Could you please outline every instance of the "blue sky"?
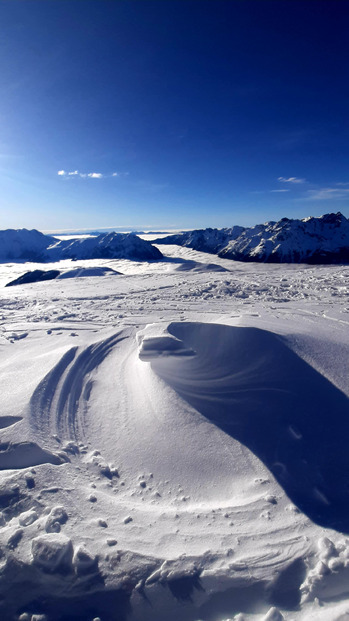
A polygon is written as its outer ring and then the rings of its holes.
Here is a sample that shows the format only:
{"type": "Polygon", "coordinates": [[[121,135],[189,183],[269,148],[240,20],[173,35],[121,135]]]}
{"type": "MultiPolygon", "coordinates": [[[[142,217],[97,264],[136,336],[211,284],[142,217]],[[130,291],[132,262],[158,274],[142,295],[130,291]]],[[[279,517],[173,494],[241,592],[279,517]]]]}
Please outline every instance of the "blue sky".
{"type": "Polygon", "coordinates": [[[338,210],[349,217],[349,36],[349,3],[345,0],[113,0],[0,0],[0,228],[36,228],[50,230],[119,227],[141,229],[220,227],[236,224],[247,225],[283,217],[304,217],[338,210]]]}

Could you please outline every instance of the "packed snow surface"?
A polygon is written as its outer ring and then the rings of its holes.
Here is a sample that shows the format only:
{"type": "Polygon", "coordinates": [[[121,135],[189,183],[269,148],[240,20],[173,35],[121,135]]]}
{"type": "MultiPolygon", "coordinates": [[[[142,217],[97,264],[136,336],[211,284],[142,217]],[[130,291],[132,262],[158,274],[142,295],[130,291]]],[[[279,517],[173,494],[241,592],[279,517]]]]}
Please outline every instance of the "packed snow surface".
{"type": "MultiPolygon", "coordinates": [[[[154,262],[107,259],[60,261],[58,270],[70,276],[4,288],[7,283],[36,268],[37,264],[2,263],[0,271],[0,390],[0,617],[6,620],[85,621],[229,621],[344,621],[349,618],[349,553],[348,422],[349,266],[329,266],[241,263],[216,257],[185,247],[166,245],[164,259],[154,262]],[[115,278],[109,270],[122,273],[115,278]]],[[[57,269],[52,261],[44,268],[57,269]]]]}

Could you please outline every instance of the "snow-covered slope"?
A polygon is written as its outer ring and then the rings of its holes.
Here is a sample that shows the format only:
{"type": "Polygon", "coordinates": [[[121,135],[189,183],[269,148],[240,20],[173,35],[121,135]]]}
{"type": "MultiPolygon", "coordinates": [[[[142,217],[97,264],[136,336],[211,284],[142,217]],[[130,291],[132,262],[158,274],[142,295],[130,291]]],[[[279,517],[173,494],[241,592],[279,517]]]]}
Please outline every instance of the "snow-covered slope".
{"type": "Polygon", "coordinates": [[[47,236],[36,230],[18,229],[20,230],[9,229],[0,231],[0,262],[18,261],[17,260],[43,261],[45,256],[46,249],[56,241],[54,237],[47,236]]]}
{"type": "Polygon", "coordinates": [[[340,213],[332,213],[317,218],[312,217],[301,220],[292,220],[285,218],[277,222],[270,222],[247,229],[235,240],[229,242],[219,253],[221,257],[244,261],[281,262],[309,263],[313,264],[336,263],[349,263],[349,221],[340,213]]]}
{"type": "Polygon", "coordinates": [[[160,244],[174,244],[194,249],[202,252],[217,253],[226,246],[229,241],[236,239],[245,230],[244,227],[239,226],[235,226],[231,228],[215,229],[210,228],[190,231],[182,233],[159,238],[154,240],[153,243],[160,244]]]}
{"type": "Polygon", "coordinates": [[[231,229],[215,229],[195,230],[154,240],[158,244],[175,244],[203,252],[215,253],[224,258],[245,261],[284,263],[307,263],[316,264],[349,263],[349,221],[340,213],[332,213],[317,217],[312,217],[301,220],[284,218],[277,222],[269,222],[246,228],[236,226],[231,229]]]}
{"type": "Polygon", "coordinates": [[[73,259],[126,259],[140,261],[158,260],[162,257],[162,253],[149,242],[140,238],[136,235],[132,233],[126,234],[111,232],[112,233],[102,234],[96,237],[92,237],[77,239],[62,240],[49,247],[46,254],[47,260],[52,261],[70,258],[73,259]]]}
{"type": "MultiPolygon", "coordinates": [[[[232,269],[221,272],[201,267],[211,256],[178,246],[167,246],[164,261],[146,263],[112,259],[109,264],[125,275],[116,278],[108,270],[97,278],[67,278],[3,289],[0,298],[0,619],[15,621],[228,621],[347,621],[349,614],[349,563],[348,426],[349,266],[273,265],[231,262],[216,256],[216,266],[232,269]]],[[[23,265],[1,264],[0,283],[20,275],[23,265]]],[[[107,259],[75,262],[74,268],[109,267],[107,259]]],[[[71,270],[71,260],[48,267],[71,270]]]]}

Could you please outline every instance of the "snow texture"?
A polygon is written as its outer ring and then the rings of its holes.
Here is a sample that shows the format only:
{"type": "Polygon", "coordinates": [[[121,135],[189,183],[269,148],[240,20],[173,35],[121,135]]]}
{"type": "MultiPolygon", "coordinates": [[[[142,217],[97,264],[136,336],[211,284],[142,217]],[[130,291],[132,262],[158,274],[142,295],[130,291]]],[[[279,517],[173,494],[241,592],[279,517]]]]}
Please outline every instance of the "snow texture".
{"type": "Polygon", "coordinates": [[[349,265],[237,263],[199,251],[173,244],[161,246],[166,255],[156,262],[109,258],[66,260],[44,266],[72,276],[5,288],[6,284],[37,264],[3,263],[0,267],[0,388],[0,618],[6,621],[165,621],[344,621],[349,618],[349,560],[348,427],[349,265]]]}

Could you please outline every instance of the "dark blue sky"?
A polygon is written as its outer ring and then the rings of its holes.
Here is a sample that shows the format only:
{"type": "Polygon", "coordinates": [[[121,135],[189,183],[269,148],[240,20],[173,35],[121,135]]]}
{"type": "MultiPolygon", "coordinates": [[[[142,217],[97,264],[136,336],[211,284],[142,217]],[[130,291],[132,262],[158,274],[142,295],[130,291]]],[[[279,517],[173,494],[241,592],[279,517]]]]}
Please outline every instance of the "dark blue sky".
{"type": "Polygon", "coordinates": [[[349,3],[345,0],[58,0],[0,0],[0,195],[1,207],[0,228],[25,226],[46,229],[88,228],[113,226],[143,228],[224,226],[255,223],[282,217],[301,217],[339,210],[349,216],[349,3]]]}

